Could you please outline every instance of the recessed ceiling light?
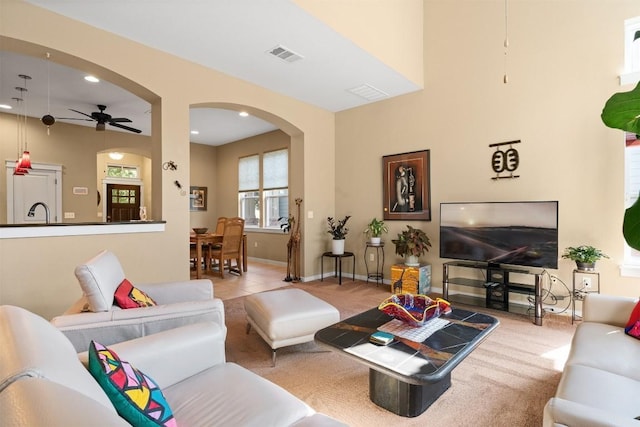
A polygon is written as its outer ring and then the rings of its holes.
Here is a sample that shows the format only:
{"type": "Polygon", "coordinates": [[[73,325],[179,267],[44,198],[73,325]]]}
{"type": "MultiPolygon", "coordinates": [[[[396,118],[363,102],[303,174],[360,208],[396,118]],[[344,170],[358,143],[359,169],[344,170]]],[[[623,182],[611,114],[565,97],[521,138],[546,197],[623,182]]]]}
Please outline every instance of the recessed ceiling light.
{"type": "Polygon", "coordinates": [[[249,113],[245,111],[241,111],[239,114],[239,116],[244,117],[248,117],[249,115],[249,113]]]}
{"type": "Polygon", "coordinates": [[[198,135],[199,133],[199,131],[197,130],[192,130],[189,132],[193,135],[198,135]]]}
{"type": "Polygon", "coordinates": [[[115,152],[110,152],[109,155],[110,158],[114,160],[121,160],[124,156],[124,154],[123,153],[115,152]]]}
{"type": "Polygon", "coordinates": [[[4,104],[0,104],[0,108],[5,109],[11,109],[13,108],[9,105],[4,104]]]}
{"type": "Polygon", "coordinates": [[[88,75],[83,78],[86,80],[86,81],[94,83],[98,83],[100,80],[94,76],[90,75],[88,75]]]}

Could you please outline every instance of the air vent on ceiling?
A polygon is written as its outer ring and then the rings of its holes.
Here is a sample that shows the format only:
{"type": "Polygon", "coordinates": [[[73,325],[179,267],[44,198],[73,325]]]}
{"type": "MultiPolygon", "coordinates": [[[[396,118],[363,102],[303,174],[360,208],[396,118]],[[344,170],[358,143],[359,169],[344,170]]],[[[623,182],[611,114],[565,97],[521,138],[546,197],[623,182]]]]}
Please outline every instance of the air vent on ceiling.
{"type": "Polygon", "coordinates": [[[267,51],[270,54],[290,63],[303,59],[303,56],[300,55],[281,45],[279,45],[267,51]]]}
{"type": "Polygon", "coordinates": [[[367,84],[362,85],[354,88],[348,89],[349,92],[370,101],[376,101],[390,96],[386,93],[367,84]]]}

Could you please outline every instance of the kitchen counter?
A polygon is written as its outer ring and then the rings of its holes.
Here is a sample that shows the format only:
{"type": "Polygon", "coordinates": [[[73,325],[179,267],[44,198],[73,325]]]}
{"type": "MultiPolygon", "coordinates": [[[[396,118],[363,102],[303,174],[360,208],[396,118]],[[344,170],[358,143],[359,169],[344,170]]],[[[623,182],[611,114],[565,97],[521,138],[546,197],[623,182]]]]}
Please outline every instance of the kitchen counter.
{"type": "Polygon", "coordinates": [[[0,225],[0,239],[49,237],[110,234],[140,233],[153,232],[161,232],[165,230],[166,221],[133,221],[129,222],[113,222],[109,223],[101,222],[68,223],[34,224],[4,224],[0,225]]]}

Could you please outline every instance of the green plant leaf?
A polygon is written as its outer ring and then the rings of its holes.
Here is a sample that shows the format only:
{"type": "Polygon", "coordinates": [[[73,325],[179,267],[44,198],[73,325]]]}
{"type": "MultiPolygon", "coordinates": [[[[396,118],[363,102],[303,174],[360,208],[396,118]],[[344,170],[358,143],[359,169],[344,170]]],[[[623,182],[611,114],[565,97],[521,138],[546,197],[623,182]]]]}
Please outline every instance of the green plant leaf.
{"type": "Polygon", "coordinates": [[[626,209],[623,224],[623,235],[628,245],[634,249],[640,250],[640,199],[638,199],[632,206],[626,209]]]}
{"type": "Polygon", "coordinates": [[[616,93],[609,98],[604,107],[601,116],[602,120],[607,127],[619,129],[639,135],[640,133],[640,120],[638,116],[640,115],[640,81],[633,90],[626,92],[622,92],[616,93]]]}
{"type": "Polygon", "coordinates": [[[634,36],[634,41],[640,38],[640,30],[636,31],[636,32],[634,36]]]}

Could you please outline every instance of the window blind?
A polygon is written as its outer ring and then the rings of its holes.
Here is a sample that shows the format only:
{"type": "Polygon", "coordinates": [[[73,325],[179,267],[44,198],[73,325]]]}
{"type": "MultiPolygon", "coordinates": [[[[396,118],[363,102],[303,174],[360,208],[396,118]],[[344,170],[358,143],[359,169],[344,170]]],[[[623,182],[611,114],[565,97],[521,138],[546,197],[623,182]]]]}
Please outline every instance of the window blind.
{"type": "Polygon", "coordinates": [[[245,157],[239,159],[238,171],[239,175],[239,191],[246,191],[259,190],[259,158],[258,154],[253,156],[245,157]]]}
{"type": "Polygon", "coordinates": [[[284,188],[288,187],[288,149],[284,149],[271,152],[265,153],[263,157],[263,185],[264,189],[284,188]]]}

